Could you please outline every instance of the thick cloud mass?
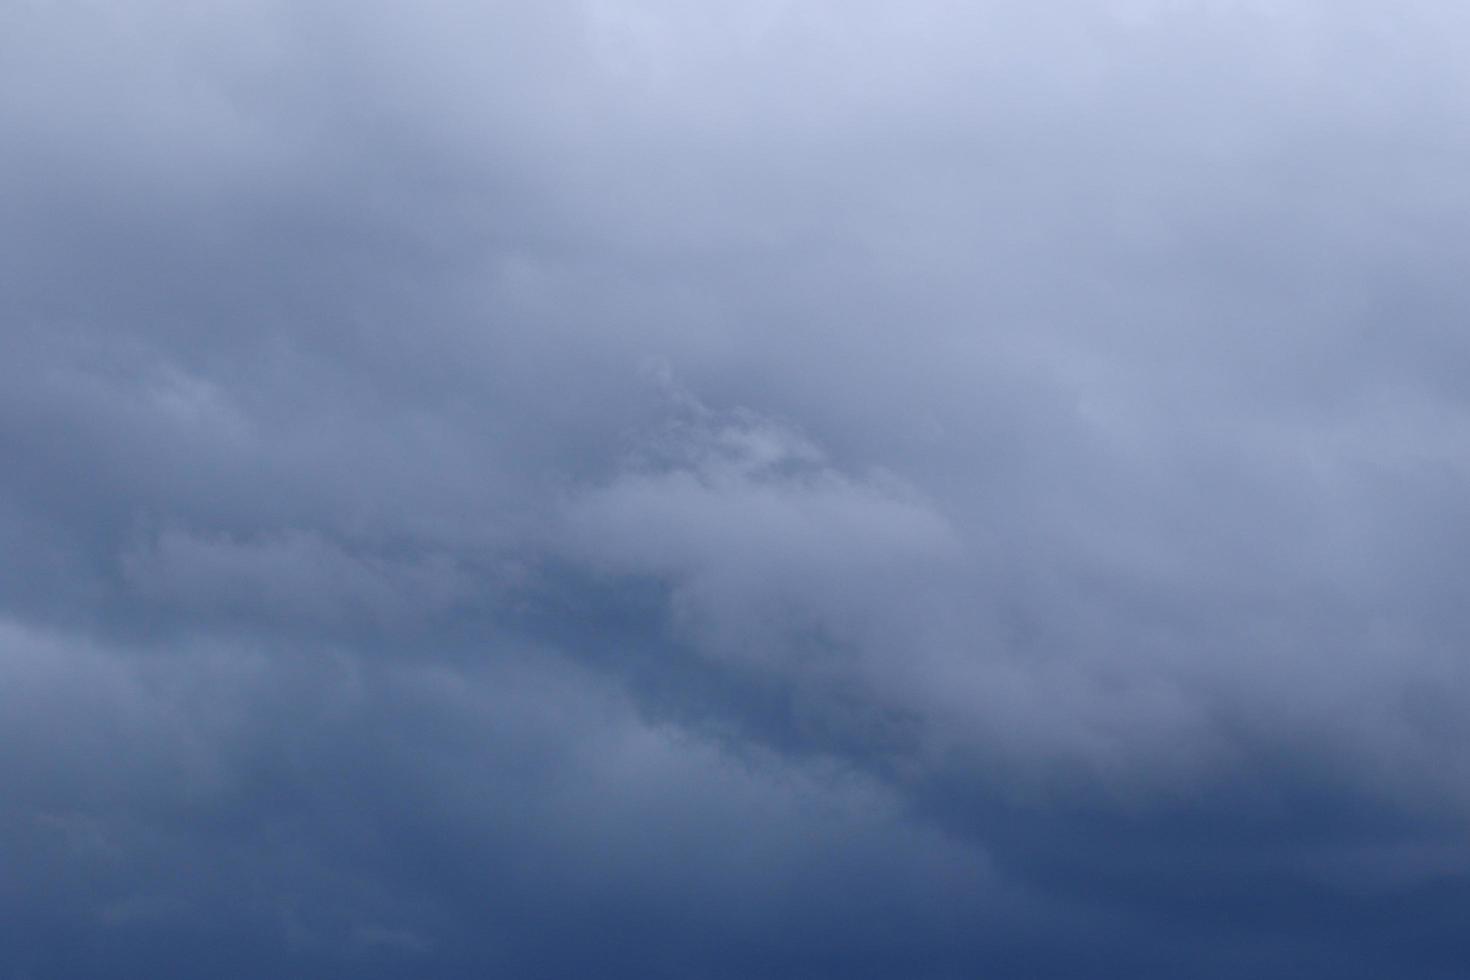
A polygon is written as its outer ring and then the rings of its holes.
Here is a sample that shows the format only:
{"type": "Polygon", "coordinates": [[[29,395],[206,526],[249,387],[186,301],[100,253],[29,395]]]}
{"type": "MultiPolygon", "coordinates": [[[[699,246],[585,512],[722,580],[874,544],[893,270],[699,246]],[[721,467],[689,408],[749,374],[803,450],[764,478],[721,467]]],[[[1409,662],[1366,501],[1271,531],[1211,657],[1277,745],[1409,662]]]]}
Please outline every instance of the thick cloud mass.
{"type": "Polygon", "coordinates": [[[1445,0],[917,2],[564,0],[524,4],[0,1],[0,978],[163,977],[1310,977],[1462,977],[1470,896],[1470,290],[1461,267],[1470,238],[1470,13],[1445,0]]]}

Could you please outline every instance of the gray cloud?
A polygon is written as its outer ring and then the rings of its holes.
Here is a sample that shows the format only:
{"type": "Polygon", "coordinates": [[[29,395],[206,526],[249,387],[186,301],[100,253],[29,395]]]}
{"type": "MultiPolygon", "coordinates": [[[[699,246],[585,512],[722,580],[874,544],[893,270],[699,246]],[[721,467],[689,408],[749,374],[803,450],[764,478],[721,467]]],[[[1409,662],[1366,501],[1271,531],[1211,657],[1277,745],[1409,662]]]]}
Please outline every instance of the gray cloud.
{"type": "Polygon", "coordinates": [[[150,0],[106,10],[82,3],[11,3],[0,18],[0,642],[1,901],[0,972],[19,977],[196,973],[356,976],[564,975],[723,976],[1457,975],[1464,894],[1466,554],[1465,137],[1463,13],[1449,3],[1178,2],[679,5],[658,0],[513,4],[212,4],[190,11],[150,0]]]}

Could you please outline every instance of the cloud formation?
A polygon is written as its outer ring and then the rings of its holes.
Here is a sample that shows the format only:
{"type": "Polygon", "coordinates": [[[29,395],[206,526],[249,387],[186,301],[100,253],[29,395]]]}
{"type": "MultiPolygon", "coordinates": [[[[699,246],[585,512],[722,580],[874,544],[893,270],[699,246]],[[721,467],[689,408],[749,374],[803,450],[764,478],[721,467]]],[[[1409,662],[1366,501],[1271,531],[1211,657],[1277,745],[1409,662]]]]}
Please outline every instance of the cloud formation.
{"type": "Polygon", "coordinates": [[[17,978],[156,975],[654,977],[1457,976],[1463,961],[1470,732],[1466,344],[1461,244],[1470,226],[1463,11],[1442,0],[1275,4],[1261,0],[677,4],[669,2],[140,3],[10,3],[0,17],[0,727],[0,974],[17,978]]]}

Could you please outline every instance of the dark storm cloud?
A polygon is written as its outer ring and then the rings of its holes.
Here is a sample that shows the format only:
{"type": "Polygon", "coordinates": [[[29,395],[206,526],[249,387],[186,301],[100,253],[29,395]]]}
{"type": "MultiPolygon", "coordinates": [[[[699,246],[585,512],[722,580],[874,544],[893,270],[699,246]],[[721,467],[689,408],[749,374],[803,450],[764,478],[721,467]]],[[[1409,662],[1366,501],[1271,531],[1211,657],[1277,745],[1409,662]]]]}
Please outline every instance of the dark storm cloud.
{"type": "Polygon", "coordinates": [[[1467,677],[1466,290],[1457,263],[1468,230],[1462,12],[1448,3],[1152,2],[682,5],[619,1],[522,4],[13,3],[0,8],[0,550],[0,971],[6,975],[607,976],[1454,976],[1464,950],[1467,677]]]}

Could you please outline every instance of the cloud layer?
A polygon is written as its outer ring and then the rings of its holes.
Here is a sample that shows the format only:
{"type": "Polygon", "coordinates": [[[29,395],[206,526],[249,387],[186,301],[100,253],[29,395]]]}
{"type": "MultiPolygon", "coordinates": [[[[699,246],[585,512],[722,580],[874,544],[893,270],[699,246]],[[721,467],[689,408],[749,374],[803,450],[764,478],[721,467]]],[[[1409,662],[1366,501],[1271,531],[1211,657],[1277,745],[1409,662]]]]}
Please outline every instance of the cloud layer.
{"type": "Polygon", "coordinates": [[[1449,2],[1276,4],[1261,0],[678,4],[656,0],[519,3],[139,3],[0,4],[0,786],[0,976],[702,977],[1457,976],[1466,948],[1470,616],[1470,358],[1460,257],[1470,225],[1470,109],[1458,45],[1470,18],[1449,2]]]}

